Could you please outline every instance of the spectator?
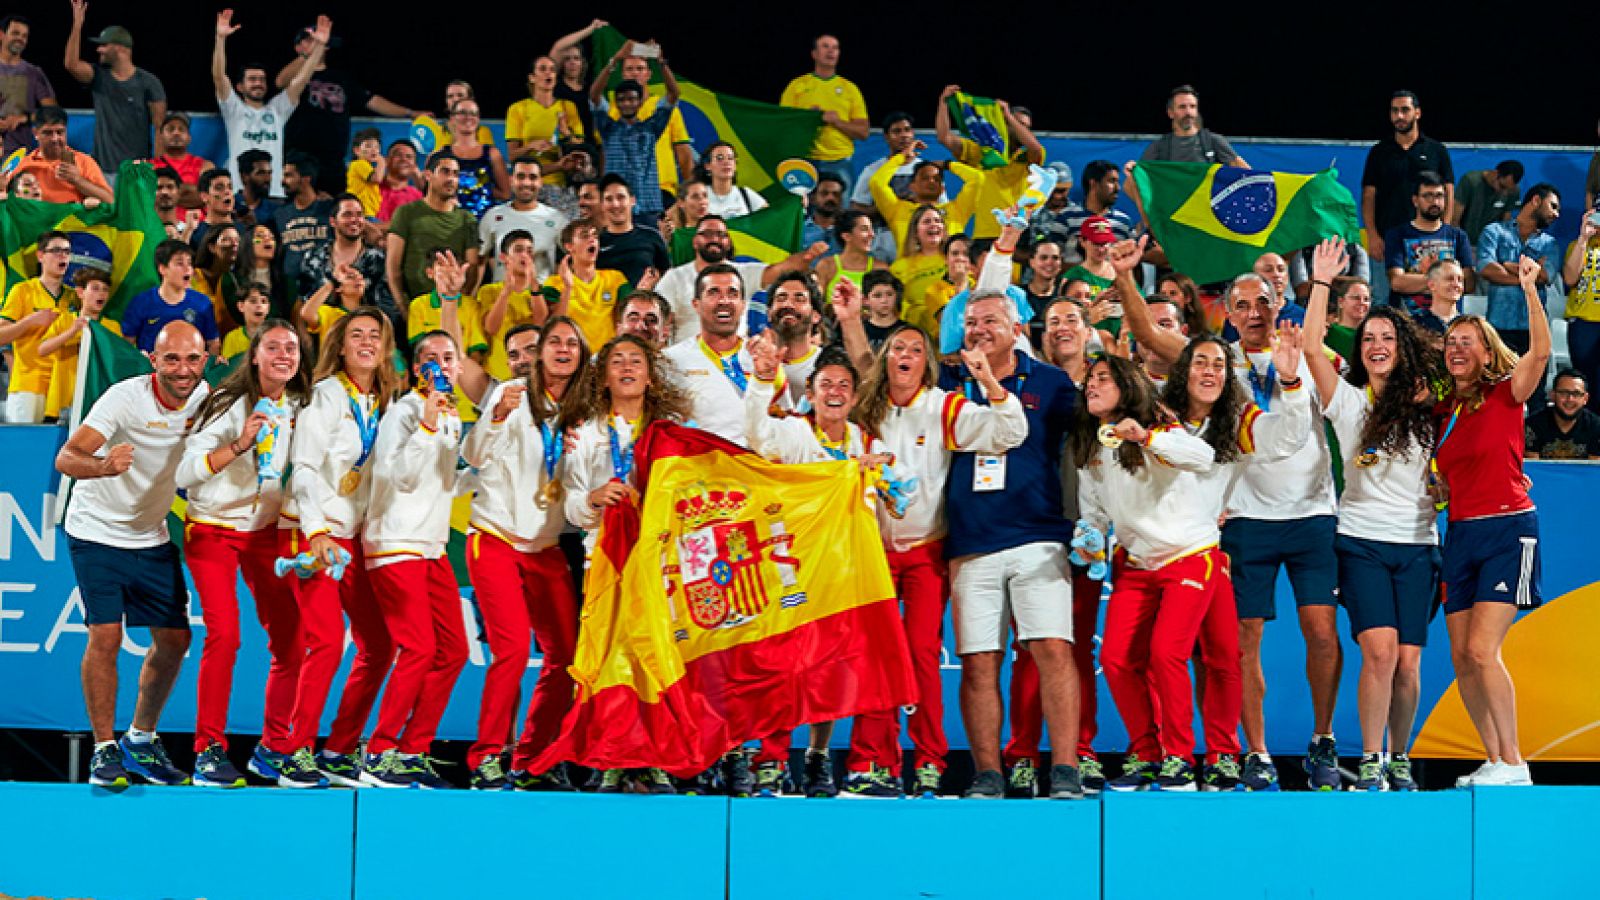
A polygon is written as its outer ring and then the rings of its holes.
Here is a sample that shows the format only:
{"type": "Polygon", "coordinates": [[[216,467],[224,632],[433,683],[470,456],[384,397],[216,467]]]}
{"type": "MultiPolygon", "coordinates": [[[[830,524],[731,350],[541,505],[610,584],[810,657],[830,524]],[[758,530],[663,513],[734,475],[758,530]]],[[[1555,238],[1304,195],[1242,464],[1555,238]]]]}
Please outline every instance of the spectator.
{"type": "Polygon", "coordinates": [[[650,346],[659,351],[674,342],[674,317],[669,303],[660,294],[653,291],[635,291],[628,295],[622,304],[617,305],[616,326],[617,334],[632,334],[646,341],[650,346]]]}
{"type": "Polygon", "coordinates": [[[644,85],[629,81],[620,83],[614,93],[618,117],[614,119],[609,116],[610,106],[602,95],[617,62],[634,54],[634,42],[628,41],[618,51],[597,76],[590,90],[591,109],[595,114],[595,133],[602,141],[607,173],[621,173],[637,204],[637,216],[643,227],[652,228],[665,208],[662,201],[655,145],[666,129],[679,97],[679,87],[658,45],[651,45],[659,60],[666,91],[664,102],[659,102],[647,120],[639,118],[645,91],[644,85]]]}
{"type": "MultiPolygon", "coordinates": [[[[656,141],[655,150],[658,181],[663,192],[664,205],[676,196],[680,183],[680,172],[683,179],[691,178],[695,171],[693,147],[682,114],[681,107],[674,107],[668,121],[667,128],[656,141]]],[[[641,120],[649,120],[661,99],[660,88],[653,91],[651,85],[652,75],[649,60],[637,55],[630,55],[621,62],[622,79],[640,84],[645,92],[645,97],[636,115],[641,120]]],[[[613,106],[608,115],[614,120],[619,118],[619,111],[613,106]]]]}
{"type": "MultiPolygon", "coordinates": [[[[603,177],[599,183],[600,209],[604,224],[599,235],[599,268],[621,271],[629,284],[639,287],[647,269],[653,269],[658,275],[670,268],[670,259],[665,245],[658,232],[650,228],[637,225],[634,212],[636,202],[629,183],[622,175],[612,172],[603,177]]],[[[605,342],[586,334],[592,346],[599,346],[605,342]]]]}
{"type": "MultiPolygon", "coordinates": [[[[1289,275],[1294,297],[1302,303],[1308,298],[1311,285],[1310,268],[1315,247],[1307,247],[1298,252],[1291,254],[1289,261],[1289,275]]],[[[1358,279],[1370,283],[1371,277],[1370,259],[1363,248],[1358,245],[1351,244],[1346,246],[1349,261],[1344,272],[1334,279],[1335,293],[1340,283],[1352,279],[1358,279]]]]}
{"type": "MultiPolygon", "coordinates": [[[[1560,255],[1557,243],[1547,230],[1560,215],[1560,194],[1552,184],[1538,183],[1527,189],[1516,217],[1508,221],[1492,223],[1485,228],[1478,245],[1479,273],[1487,284],[1488,305],[1486,318],[1496,329],[1506,345],[1519,354],[1528,354],[1530,347],[1530,332],[1525,299],[1518,275],[1519,261],[1524,258],[1536,260],[1540,266],[1535,283],[1541,297],[1546,297],[1551,282],[1556,276],[1560,255]]],[[[1529,408],[1537,411],[1545,406],[1545,378],[1537,377],[1529,408]]]]}
{"type": "MultiPolygon", "coordinates": [[[[701,218],[710,213],[709,187],[705,181],[691,179],[680,187],[678,199],[666,212],[658,223],[659,232],[670,247],[673,233],[681,229],[694,230],[701,218]]],[[[815,232],[809,217],[803,223],[804,234],[809,235],[815,232]]]]}
{"type": "Polygon", "coordinates": [[[432,293],[434,284],[427,274],[435,250],[450,251],[457,260],[464,261],[467,280],[462,289],[469,294],[474,292],[478,262],[478,222],[470,213],[460,208],[457,191],[459,164],[454,158],[443,154],[436,154],[428,160],[425,182],[427,190],[423,199],[403,206],[394,214],[386,239],[386,280],[397,303],[432,293]]]}
{"type": "Polygon", "coordinates": [[[301,103],[296,107],[285,128],[286,147],[308,154],[317,161],[317,191],[332,195],[344,189],[343,164],[349,141],[351,117],[359,111],[369,111],[378,115],[407,119],[415,119],[421,113],[395,103],[369,90],[346,71],[328,66],[325,52],[338,48],[340,41],[330,36],[324,44],[317,36],[323,24],[319,19],[318,29],[304,28],[295,37],[294,47],[297,57],[281,68],[275,78],[276,86],[284,90],[308,67],[311,71],[301,103]],[[313,59],[319,48],[323,52],[313,59]]]}
{"type": "MultiPolygon", "coordinates": [[[[1590,206],[1582,219],[1578,238],[1570,246],[1563,268],[1563,280],[1569,290],[1566,309],[1568,351],[1573,366],[1582,373],[1586,383],[1600,383],[1600,209],[1590,206]]],[[[1600,412],[1600,400],[1591,392],[1588,402],[1590,411],[1600,412]]]]}
{"type": "Polygon", "coordinates": [[[545,180],[556,186],[566,185],[566,173],[558,165],[561,159],[561,145],[566,140],[582,140],[586,133],[578,108],[569,100],[557,98],[558,64],[551,56],[539,56],[534,61],[528,79],[530,96],[513,104],[506,113],[505,134],[509,156],[513,161],[529,155],[536,159],[542,172],[549,167],[545,180]]]}
{"type": "Polygon", "coordinates": [[[206,352],[214,356],[220,351],[220,337],[212,303],[206,296],[190,286],[194,275],[193,248],[180,240],[165,240],[155,248],[154,259],[160,281],[157,285],[131,298],[122,313],[121,324],[124,337],[145,353],[152,352],[163,329],[171,322],[184,321],[195,327],[204,341],[206,352]]]}
{"type": "Polygon", "coordinates": [[[1121,173],[1115,164],[1105,160],[1093,160],[1083,167],[1083,204],[1069,203],[1052,210],[1048,205],[1035,214],[1027,234],[1030,244],[1053,239],[1061,245],[1064,265],[1076,265],[1083,261],[1084,255],[1081,243],[1081,232],[1084,221],[1092,217],[1103,218],[1117,240],[1130,239],[1134,230],[1134,222],[1126,213],[1114,208],[1121,191],[1121,173]]]}
{"type": "Polygon", "coordinates": [[[783,92],[780,101],[781,106],[820,111],[824,125],[813,143],[811,159],[819,173],[830,170],[845,180],[847,192],[854,177],[851,161],[854,151],[854,141],[866,139],[871,129],[867,109],[860,91],[855,84],[837,75],[841,44],[833,35],[821,34],[814,39],[811,54],[813,70],[792,80],[783,92]]]}
{"type": "Polygon", "coordinates": [[[36,145],[32,124],[34,113],[43,106],[57,105],[53,87],[42,69],[21,59],[30,37],[31,23],[21,15],[9,15],[0,19],[0,85],[5,85],[0,91],[0,136],[0,159],[8,158],[17,149],[33,149],[36,145]]]}
{"type": "MultiPolygon", "coordinates": [[[[913,120],[910,114],[902,111],[888,113],[883,120],[882,128],[887,146],[887,155],[867,164],[857,176],[850,194],[851,206],[865,212],[875,212],[876,208],[873,202],[869,185],[871,177],[895,154],[906,155],[916,137],[913,120]]],[[[913,171],[913,162],[906,162],[899,166],[889,183],[896,196],[906,196],[913,171]]],[[[830,173],[819,172],[819,187],[823,176],[830,173]]],[[[840,178],[841,185],[845,183],[843,176],[834,176],[840,178]]]]}
{"type": "MultiPolygon", "coordinates": [[[[448,116],[458,103],[469,101],[476,102],[475,92],[469,81],[457,79],[446,83],[443,108],[448,116]]],[[[494,144],[493,134],[487,125],[479,124],[473,134],[478,142],[485,145],[494,144]]],[[[446,127],[440,139],[439,149],[442,149],[453,145],[454,135],[450,128],[446,127]]]]}
{"type": "Polygon", "coordinates": [[[165,227],[168,237],[181,239],[188,228],[188,222],[180,217],[178,202],[178,195],[181,182],[176,172],[164,167],[157,167],[155,171],[155,190],[153,204],[158,217],[165,227]]]}
{"type": "Polygon", "coordinates": [[[570,102],[578,112],[584,134],[593,135],[594,131],[589,102],[589,82],[587,61],[582,51],[577,45],[591,36],[595,30],[608,24],[604,20],[595,19],[583,28],[559,38],[552,46],[548,54],[557,63],[558,77],[554,91],[556,99],[570,102]]]}
{"type": "Polygon", "coordinates": [[[12,177],[14,181],[29,175],[36,179],[40,198],[46,202],[61,203],[78,203],[90,198],[103,202],[112,202],[113,194],[100,166],[90,155],[72,150],[67,143],[67,112],[58,106],[44,106],[34,114],[34,129],[39,147],[24,157],[12,177]]]}
{"type": "Polygon", "coordinates": [[[1294,301],[1294,295],[1290,287],[1289,265],[1280,254],[1268,252],[1258,257],[1252,268],[1255,273],[1270,284],[1274,292],[1282,301],[1279,312],[1278,321],[1290,321],[1298,324],[1304,321],[1305,308],[1294,301]]]}
{"type": "Polygon", "coordinates": [[[288,318],[292,315],[290,300],[290,288],[282,274],[277,259],[278,239],[271,223],[256,222],[249,230],[250,244],[241,251],[239,270],[241,283],[259,284],[266,290],[271,306],[271,318],[288,318]]]}
{"type": "Polygon", "coordinates": [[[1560,460],[1600,460],[1600,415],[1585,407],[1590,398],[1586,380],[1582,372],[1569,368],[1558,373],[1554,379],[1553,403],[1526,419],[1525,457],[1531,459],[1560,460]]]}
{"type": "MultiPolygon", "coordinates": [[[[1356,351],[1355,342],[1356,330],[1367,315],[1371,307],[1371,293],[1369,285],[1363,280],[1350,279],[1342,282],[1335,278],[1334,283],[1335,307],[1331,310],[1332,316],[1329,321],[1323,343],[1346,360],[1352,359],[1356,351]]],[[[1441,309],[1439,296],[1435,294],[1435,307],[1441,309]]],[[[1442,273],[1449,265],[1434,267],[1442,273]]],[[[1347,251],[1357,245],[1347,244],[1347,251]]]]}
{"type": "Polygon", "coordinates": [[[906,324],[900,315],[903,301],[903,285],[889,271],[877,269],[866,272],[862,280],[862,303],[861,318],[867,341],[873,353],[877,353],[892,332],[906,324]]]}
{"type": "Polygon", "coordinates": [[[449,130],[452,139],[449,145],[437,151],[433,158],[445,157],[455,159],[460,165],[460,174],[457,181],[457,195],[461,208],[473,215],[475,220],[481,219],[496,201],[509,198],[511,191],[504,157],[492,142],[484,144],[475,137],[481,115],[479,105],[474,99],[461,100],[450,109],[449,130]]]}
{"type": "Polygon", "coordinates": [[[1428,336],[1436,338],[1440,346],[1451,322],[1460,315],[1459,303],[1464,291],[1464,268],[1454,259],[1441,260],[1430,269],[1427,278],[1430,301],[1428,308],[1418,308],[1412,314],[1412,319],[1428,336]]]}
{"type": "Polygon", "coordinates": [[[418,175],[416,146],[408,139],[402,138],[391,143],[388,148],[385,178],[380,186],[381,202],[378,217],[380,222],[389,223],[400,206],[423,199],[423,193],[417,184],[418,175]]]}
{"type": "Polygon", "coordinates": [[[706,174],[709,187],[709,213],[726,218],[732,218],[752,214],[766,208],[769,202],[759,194],[737,184],[738,157],[733,145],[725,141],[717,141],[708,147],[702,157],[702,164],[706,174]]]}
{"type": "Polygon", "coordinates": [[[122,161],[148,159],[152,157],[151,126],[166,119],[167,103],[163,85],[154,75],[135,66],[132,59],[133,40],[129,31],[121,26],[108,26],[90,41],[98,46],[98,66],[81,59],[81,34],[87,10],[87,0],[71,0],[73,20],[65,48],[65,66],[73,78],[90,89],[95,116],[94,156],[102,169],[115,175],[122,161]]]}
{"type": "MultiPolygon", "coordinates": [[[[808,270],[813,260],[825,251],[825,245],[817,244],[809,250],[794,254],[772,265],[761,262],[734,262],[734,247],[726,222],[721,216],[709,214],[698,221],[693,239],[694,260],[668,270],[654,287],[671,305],[674,318],[681,325],[676,339],[684,341],[698,333],[698,318],[693,304],[695,285],[700,273],[710,265],[727,264],[740,276],[743,297],[753,297],[783,271],[789,269],[808,270]]],[[[740,321],[738,333],[742,336],[748,333],[748,323],[740,321]]]]}
{"type": "MultiPolygon", "coordinates": [[[[938,329],[925,327],[941,320],[932,316],[934,304],[929,294],[945,277],[950,270],[948,265],[949,245],[945,242],[948,230],[944,215],[937,206],[923,205],[916,208],[906,224],[902,246],[890,270],[903,284],[902,317],[914,324],[922,323],[926,330],[936,334],[938,329]]],[[[971,242],[962,234],[963,242],[960,253],[969,255],[971,242]]],[[[956,286],[956,292],[966,289],[965,283],[956,286]]]]}
{"type": "Polygon", "coordinates": [[[36,255],[40,275],[17,283],[8,291],[0,308],[0,345],[12,345],[14,361],[4,407],[3,421],[24,424],[36,424],[42,421],[52,375],[52,361],[41,352],[41,343],[59,317],[70,316],[73,297],[64,279],[72,256],[72,240],[67,234],[51,230],[38,238],[36,255]]]}
{"type": "Polygon", "coordinates": [[[169,111],[163,118],[159,129],[160,153],[151,161],[157,165],[164,165],[176,171],[185,185],[197,185],[201,174],[217,167],[209,160],[188,152],[192,139],[189,116],[181,112],[169,111]]]}
{"type": "Polygon", "coordinates": [[[1504,160],[1493,169],[1475,170],[1463,175],[1455,192],[1455,201],[1449,220],[1451,224],[1462,228],[1472,243],[1476,244],[1483,228],[1491,222],[1502,221],[1513,216],[1517,209],[1520,194],[1519,185],[1524,173],[1523,164],[1515,160],[1504,160]]]}
{"type": "Polygon", "coordinates": [[[200,241],[192,245],[195,249],[192,287],[210,300],[218,332],[225,336],[241,324],[235,314],[235,303],[242,297],[233,273],[240,249],[239,229],[232,223],[222,223],[208,229],[200,241]]]}
{"type": "MultiPolygon", "coordinates": [[[[1000,234],[1000,223],[987,211],[1008,208],[1016,204],[1026,190],[1031,164],[1044,164],[1046,152],[1031,131],[1032,113],[1023,107],[1013,108],[1006,100],[996,100],[1006,124],[1011,157],[1004,165],[984,170],[974,205],[975,214],[971,232],[977,241],[991,241],[1000,234]]],[[[947,85],[940,97],[935,118],[937,140],[959,161],[975,168],[982,168],[984,151],[977,143],[952,132],[947,99],[959,90],[958,85],[947,85]]],[[[954,223],[965,230],[966,222],[954,223]]]]}
{"type": "Polygon", "coordinates": [[[865,291],[864,275],[872,270],[888,268],[870,253],[876,242],[876,233],[870,216],[858,210],[852,209],[839,214],[834,231],[833,240],[840,248],[837,253],[825,256],[817,263],[815,273],[824,298],[832,298],[836,282],[847,278],[865,291]]]}
{"type": "Polygon", "coordinates": [[[356,196],[362,205],[364,214],[368,219],[375,219],[381,209],[382,199],[381,187],[387,173],[387,159],[382,150],[382,137],[379,129],[369,127],[356,131],[352,138],[351,156],[345,174],[345,192],[356,196]]]}
{"type": "Polygon", "coordinates": [[[213,167],[200,176],[199,193],[205,218],[192,226],[187,237],[192,246],[198,248],[210,228],[235,222],[235,208],[236,200],[227,170],[213,167]]]}
{"type": "Polygon", "coordinates": [[[234,209],[241,219],[247,219],[256,223],[270,223],[277,209],[281,204],[281,195],[273,192],[281,189],[281,176],[274,167],[274,161],[267,151],[256,148],[246,150],[230,163],[231,168],[244,174],[234,178],[239,187],[234,199],[234,209]]]}
{"type": "MultiPolygon", "coordinates": [[[[614,333],[614,307],[620,298],[630,293],[630,281],[625,274],[615,269],[603,267],[600,262],[600,229],[590,220],[581,219],[569,223],[563,230],[560,240],[564,254],[557,271],[544,280],[542,290],[552,316],[569,316],[577,325],[590,346],[602,346],[614,333]]],[[[654,284],[646,284],[638,289],[649,290],[654,284]]]]}
{"type": "MultiPolygon", "coordinates": [[[[1108,256],[1109,248],[1120,240],[1110,220],[1104,217],[1090,216],[1084,220],[1079,229],[1079,242],[1084,254],[1083,260],[1064,273],[1063,280],[1081,280],[1087,282],[1093,290],[1092,296],[1097,296],[1114,282],[1115,273],[1108,256]]],[[[1096,321],[1096,327],[1103,327],[1096,321]]]]}
{"type": "Polygon", "coordinates": [[[296,296],[303,299],[309,297],[325,283],[337,283],[347,271],[354,271],[364,278],[365,290],[359,305],[377,306],[391,318],[392,323],[403,322],[398,305],[386,278],[386,257],[383,249],[366,245],[363,240],[364,222],[360,201],[349,194],[342,194],[331,201],[331,236],[312,245],[303,258],[300,270],[296,296]]]}
{"type": "Polygon", "coordinates": [[[543,296],[535,260],[535,237],[527,231],[513,228],[502,237],[498,245],[486,248],[502,266],[503,275],[483,285],[476,294],[476,306],[481,315],[481,332],[488,344],[488,353],[483,365],[490,378],[503,382],[513,377],[512,361],[508,355],[507,340],[514,331],[525,326],[542,326],[550,312],[543,296]]]}
{"type": "MultiPolygon", "coordinates": [[[[244,154],[254,151],[265,155],[269,182],[260,189],[259,197],[282,196],[282,165],[285,155],[284,137],[286,124],[299,104],[312,73],[320,64],[330,38],[332,21],[321,15],[310,39],[310,66],[302,66],[281,92],[268,99],[268,77],[266,66],[249,62],[240,67],[236,84],[229,82],[226,57],[226,39],[243,27],[232,23],[232,9],[225,9],[217,15],[211,70],[214,89],[226,133],[226,155],[231,176],[236,183],[246,184],[244,154]]],[[[266,216],[256,215],[256,221],[268,221],[270,212],[266,216]]],[[[259,157],[251,157],[253,166],[259,157]]],[[[253,212],[258,204],[250,204],[253,212]]]]}
{"type": "Polygon", "coordinates": [[[1437,173],[1421,172],[1417,178],[1413,195],[1414,217],[1384,234],[1379,245],[1386,248],[1385,262],[1391,287],[1390,305],[1404,308],[1409,312],[1426,307],[1429,301],[1427,293],[1427,273],[1441,259],[1457,259],[1467,271],[1474,266],[1473,247],[1462,230],[1444,222],[1448,199],[1448,186],[1437,173]]]}
{"type": "MultiPolygon", "coordinates": [[[[805,217],[802,227],[802,242],[808,245],[818,241],[826,243],[831,253],[837,253],[841,248],[835,229],[843,205],[844,179],[833,173],[819,173],[816,185],[809,196],[805,217]]],[[[870,206],[862,212],[870,211],[870,206]]]]}
{"type": "MultiPolygon", "coordinates": [[[[493,260],[493,277],[482,281],[502,281],[505,277],[505,268],[496,250],[513,231],[526,231],[532,242],[536,281],[555,270],[555,261],[559,246],[559,235],[569,220],[564,214],[538,201],[543,182],[543,166],[538,157],[531,154],[513,160],[510,174],[511,200],[489,210],[479,223],[480,252],[486,260],[493,260]]],[[[496,343],[497,348],[503,349],[502,344],[496,343]]]]}
{"type": "Polygon", "coordinates": [[[1415,190],[1423,173],[1432,173],[1446,190],[1439,220],[1450,220],[1454,186],[1454,174],[1447,148],[1441,143],[1422,134],[1419,126],[1422,110],[1416,94],[1404,90],[1394,93],[1388,110],[1393,133],[1369,149],[1362,177],[1362,219],[1367,237],[1369,255],[1375,259],[1388,260],[1386,241],[1390,231],[1404,226],[1414,213],[1408,207],[1406,189],[1415,190]]]}
{"type": "Polygon", "coordinates": [[[1029,276],[1020,284],[1036,314],[1034,322],[1036,337],[1042,333],[1044,323],[1040,318],[1060,292],[1064,267],[1061,245],[1053,241],[1045,241],[1035,247],[1030,259],[1029,276]]]}
{"type": "Polygon", "coordinates": [[[1171,123],[1170,132],[1151,143],[1141,155],[1141,160],[1191,162],[1226,165],[1249,169],[1248,163],[1236,152],[1227,139],[1203,127],[1198,105],[1198,93],[1191,85],[1180,85],[1170,92],[1166,107],[1167,114],[1171,123]]]}
{"type": "Polygon", "coordinates": [[[329,233],[329,221],[334,205],[332,200],[319,196],[315,185],[320,172],[317,160],[313,157],[292,151],[284,164],[283,184],[288,200],[275,211],[273,223],[281,253],[281,272],[290,291],[296,291],[303,259],[315,246],[327,240],[329,233]]]}
{"type": "Polygon", "coordinates": [[[38,350],[40,357],[49,357],[51,361],[50,385],[44,412],[47,420],[58,417],[63,410],[70,411],[76,392],[76,380],[82,335],[91,321],[96,322],[116,336],[121,336],[120,324],[102,315],[111,293],[111,277],[109,272],[88,266],[78,267],[73,279],[73,286],[79,305],[77,315],[59,314],[40,339],[38,350]]]}
{"type": "Polygon", "coordinates": [[[1220,298],[1203,296],[1193,279],[1181,273],[1170,272],[1160,277],[1157,283],[1157,293],[1176,305],[1188,327],[1188,333],[1197,335],[1201,333],[1221,334],[1226,320],[1226,310],[1220,298]]]}
{"type": "Polygon", "coordinates": [[[938,162],[916,157],[927,148],[921,140],[915,140],[910,147],[910,156],[896,153],[868,182],[879,213],[897,240],[897,257],[906,256],[913,214],[922,206],[933,206],[940,210],[947,226],[952,230],[965,231],[965,225],[971,219],[984,175],[981,171],[958,161],[938,162]],[[908,189],[909,199],[901,199],[889,187],[893,174],[900,166],[914,159],[913,176],[908,189]],[[963,181],[962,188],[954,200],[944,201],[944,174],[948,169],[963,181]]]}

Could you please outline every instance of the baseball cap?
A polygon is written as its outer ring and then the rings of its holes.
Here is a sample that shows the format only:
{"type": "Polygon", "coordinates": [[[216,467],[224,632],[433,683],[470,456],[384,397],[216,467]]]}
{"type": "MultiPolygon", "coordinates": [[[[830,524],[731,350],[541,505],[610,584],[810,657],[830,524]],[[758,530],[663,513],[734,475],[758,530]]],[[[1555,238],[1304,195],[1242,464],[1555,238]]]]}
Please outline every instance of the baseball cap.
{"type": "Polygon", "coordinates": [[[125,27],[113,25],[105,27],[100,34],[90,39],[91,43],[98,44],[113,44],[132,49],[133,41],[131,34],[125,27]]]}
{"type": "Polygon", "coordinates": [[[1117,238],[1108,219],[1102,216],[1092,216],[1084,220],[1080,228],[1080,238],[1084,241],[1097,244],[1109,244],[1117,242],[1117,238]]]}
{"type": "Polygon", "coordinates": [[[171,110],[167,112],[161,121],[160,126],[163,127],[169,122],[174,121],[181,121],[188,128],[191,124],[190,118],[187,114],[180,111],[171,110]]]}

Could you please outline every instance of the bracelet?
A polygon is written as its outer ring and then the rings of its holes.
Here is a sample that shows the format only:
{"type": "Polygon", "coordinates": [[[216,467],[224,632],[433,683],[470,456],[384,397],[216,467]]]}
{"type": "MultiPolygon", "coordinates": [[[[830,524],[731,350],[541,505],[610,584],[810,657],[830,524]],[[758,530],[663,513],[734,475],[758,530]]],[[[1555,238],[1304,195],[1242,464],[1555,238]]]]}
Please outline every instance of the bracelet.
{"type": "Polygon", "coordinates": [[[1333,287],[1331,281],[1313,279],[1311,283],[1313,285],[1320,285],[1327,288],[1331,291],[1333,287]]]}
{"type": "Polygon", "coordinates": [[[1288,381],[1279,379],[1280,386],[1286,389],[1292,389],[1300,387],[1302,383],[1302,379],[1298,376],[1293,379],[1288,381]]]}

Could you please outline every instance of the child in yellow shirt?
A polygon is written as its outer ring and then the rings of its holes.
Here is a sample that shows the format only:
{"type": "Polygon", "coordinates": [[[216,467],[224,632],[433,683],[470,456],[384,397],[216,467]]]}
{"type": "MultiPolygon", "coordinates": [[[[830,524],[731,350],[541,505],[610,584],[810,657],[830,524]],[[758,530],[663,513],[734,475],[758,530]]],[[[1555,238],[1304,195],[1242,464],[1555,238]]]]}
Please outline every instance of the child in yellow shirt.
{"type": "Polygon", "coordinates": [[[231,362],[235,357],[248,351],[251,340],[259,332],[270,313],[270,300],[266,288],[258,283],[251,283],[247,288],[245,294],[237,302],[237,310],[243,325],[227,333],[222,342],[221,355],[223,359],[231,362]]]}
{"type": "Polygon", "coordinates": [[[386,176],[387,161],[382,152],[382,134],[377,128],[365,128],[356,132],[353,138],[352,158],[347,169],[346,190],[361,201],[364,215],[371,220],[377,219],[382,200],[380,187],[386,176]]]}
{"type": "Polygon", "coordinates": [[[58,315],[42,336],[38,349],[39,357],[51,359],[52,373],[45,405],[45,418],[56,417],[71,407],[75,390],[81,340],[91,321],[97,322],[121,338],[121,329],[117,322],[101,318],[110,296],[111,286],[109,273],[85,265],[79,269],[74,277],[75,293],[81,306],[75,315],[58,315]]]}

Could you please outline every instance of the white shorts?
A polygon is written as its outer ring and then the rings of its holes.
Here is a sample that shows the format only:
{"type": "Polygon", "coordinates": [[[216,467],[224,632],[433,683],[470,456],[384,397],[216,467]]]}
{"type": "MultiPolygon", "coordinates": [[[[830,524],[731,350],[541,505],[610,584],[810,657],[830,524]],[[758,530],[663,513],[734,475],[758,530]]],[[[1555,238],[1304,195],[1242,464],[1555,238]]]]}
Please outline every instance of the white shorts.
{"type": "Polygon", "coordinates": [[[45,395],[39,393],[19,392],[11,392],[6,396],[4,421],[13,424],[38,424],[42,421],[45,403],[45,395]]]}
{"type": "Polygon", "coordinates": [[[1008,627],[1014,619],[1018,639],[1024,641],[1048,638],[1073,640],[1071,580],[1066,548],[1058,542],[1036,542],[993,553],[959,558],[951,562],[952,592],[958,656],[1005,649],[1008,627]]]}

